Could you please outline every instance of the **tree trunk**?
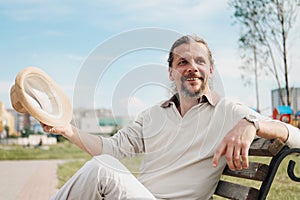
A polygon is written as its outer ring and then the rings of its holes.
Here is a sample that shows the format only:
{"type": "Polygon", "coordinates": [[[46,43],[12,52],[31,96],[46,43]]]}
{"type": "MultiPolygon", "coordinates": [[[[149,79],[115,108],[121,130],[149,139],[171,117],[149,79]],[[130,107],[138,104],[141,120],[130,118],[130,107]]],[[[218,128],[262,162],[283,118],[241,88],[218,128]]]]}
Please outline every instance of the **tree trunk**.
{"type": "Polygon", "coordinates": [[[253,48],[254,60],[254,68],[255,82],[256,98],[256,109],[258,113],[260,113],[260,109],[259,96],[258,78],[257,60],[256,50],[256,46],[254,44],[253,48]]]}
{"type": "Polygon", "coordinates": [[[283,17],[282,24],[282,31],[283,47],[283,55],[284,71],[285,79],[286,87],[285,85],[287,97],[286,101],[289,106],[291,105],[290,96],[289,84],[288,75],[288,68],[287,59],[286,42],[286,33],[284,29],[284,19],[283,17]]]}
{"type": "Polygon", "coordinates": [[[279,1],[278,0],[276,1],[277,7],[277,15],[279,22],[280,20],[281,28],[282,48],[283,59],[284,69],[285,85],[286,93],[287,97],[286,99],[287,105],[291,105],[290,99],[290,95],[288,77],[288,70],[287,59],[286,44],[287,32],[285,29],[285,18],[283,8],[283,2],[279,3],[279,1]]]}

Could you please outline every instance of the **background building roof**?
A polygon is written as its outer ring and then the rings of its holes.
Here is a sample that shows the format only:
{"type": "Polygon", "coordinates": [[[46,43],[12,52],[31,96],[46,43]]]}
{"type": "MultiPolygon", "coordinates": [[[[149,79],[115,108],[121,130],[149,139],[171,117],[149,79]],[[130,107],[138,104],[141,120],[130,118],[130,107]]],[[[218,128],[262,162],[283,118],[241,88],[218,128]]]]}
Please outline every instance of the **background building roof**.
{"type": "Polygon", "coordinates": [[[278,106],[274,109],[277,109],[278,113],[281,114],[293,114],[293,111],[290,106],[278,106]]]}

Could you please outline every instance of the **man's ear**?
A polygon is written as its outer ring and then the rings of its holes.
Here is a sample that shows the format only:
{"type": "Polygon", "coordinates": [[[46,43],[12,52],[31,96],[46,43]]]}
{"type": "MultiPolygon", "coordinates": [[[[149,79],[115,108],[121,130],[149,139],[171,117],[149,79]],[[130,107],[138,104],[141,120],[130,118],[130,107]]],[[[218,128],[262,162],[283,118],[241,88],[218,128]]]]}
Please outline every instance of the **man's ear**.
{"type": "Polygon", "coordinates": [[[214,70],[214,66],[210,66],[210,77],[214,76],[213,75],[214,70]]]}
{"type": "Polygon", "coordinates": [[[173,75],[173,71],[172,67],[169,67],[168,69],[169,75],[169,79],[172,81],[174,81],[173,75]]]}

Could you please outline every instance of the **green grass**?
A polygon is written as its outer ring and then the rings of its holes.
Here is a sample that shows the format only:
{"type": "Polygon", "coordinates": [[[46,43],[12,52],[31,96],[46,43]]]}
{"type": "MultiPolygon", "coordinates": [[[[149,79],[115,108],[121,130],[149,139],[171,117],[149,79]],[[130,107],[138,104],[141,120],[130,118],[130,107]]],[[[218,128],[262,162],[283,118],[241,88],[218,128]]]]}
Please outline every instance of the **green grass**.
{"type": "Polygon", "coordinates": [[[87,160],[75,160],[67,162],[60,164],[58,166],[57,174],[59,182],[58,184],[58,188],[61,188],[65,182],[71,178],[76,172],[77,171],[82,167],[87,160]]]}
{"type": "Polygon", "coordinates": [[[47,145],[48,149],[45,149],[46,145],[42,148],[24,147],[23,147],[19,145],[0,145],[0,160],[24,160],[57,159],[80,159],[89,158],[90,156],[84,152],[74,145],[67,141],[63,142],[56,145],[52,145],[48,146],[47,145]]]}

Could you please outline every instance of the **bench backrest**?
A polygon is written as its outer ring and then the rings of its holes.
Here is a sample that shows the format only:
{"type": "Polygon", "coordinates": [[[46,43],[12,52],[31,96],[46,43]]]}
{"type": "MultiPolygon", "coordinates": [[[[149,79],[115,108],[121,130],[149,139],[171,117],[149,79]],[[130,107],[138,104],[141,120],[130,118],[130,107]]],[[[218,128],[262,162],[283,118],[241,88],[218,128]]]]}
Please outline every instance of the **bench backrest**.
{"type": "MultiPolygon", "coordinates": [[[[292,153],[300,153],[300,149],[290,149],[283,143],[279,139],[273,140],[268,140],[261,138],[255,139],[250,148],[249,152],[249,156],[259,156],[272,157],[272,158],[269,164],[254,162],[249,162],[249,168],[247,169],[232,171],[227,167],[223,170],[223,175],[236,177],[259,181],[262,182],[259,189],[222,180],[219,181],[215,194],[216,195],[231,199],[248,200],[258,200],[265,199],[267,196],[274,178],[276,174],[278,168],[282,160],[288,155],[292,153]]],[[[292,180],[299,182],[299,178],[293,173],[295,162],[293,163],[290,162],[288,167],[290,171],[289,175],[292,180]]]]}

